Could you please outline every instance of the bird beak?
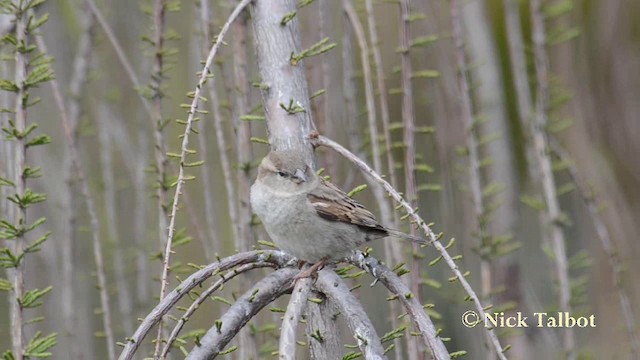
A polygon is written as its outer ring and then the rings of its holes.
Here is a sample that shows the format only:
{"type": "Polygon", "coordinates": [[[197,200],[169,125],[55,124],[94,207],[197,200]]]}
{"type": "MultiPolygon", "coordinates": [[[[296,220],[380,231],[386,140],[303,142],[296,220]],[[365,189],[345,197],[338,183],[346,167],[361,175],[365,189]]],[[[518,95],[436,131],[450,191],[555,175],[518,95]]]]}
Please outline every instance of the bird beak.
{"type": "Polygon", "coordinates": [[[300,169],[296,169],[295,174],[294,172],[294,177],[300,181],[301,182],[306,182],[307,180],[305,173],[300,169]]]}

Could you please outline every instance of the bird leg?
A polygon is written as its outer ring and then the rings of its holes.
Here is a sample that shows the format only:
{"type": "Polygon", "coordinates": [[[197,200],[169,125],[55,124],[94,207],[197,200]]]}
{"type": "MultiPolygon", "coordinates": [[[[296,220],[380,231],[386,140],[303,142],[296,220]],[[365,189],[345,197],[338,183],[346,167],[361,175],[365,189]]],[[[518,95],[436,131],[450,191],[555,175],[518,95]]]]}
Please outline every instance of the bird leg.
{"type": "Polygon", "coordinates": [[[295,286],[296,282],[301,279],[310,277],[315,278],[317,277],[317,272],[322,269],[329,259],[329,257],[324,257],[307,269],[298,273],[293,279],[293,286],[295,286]]]}

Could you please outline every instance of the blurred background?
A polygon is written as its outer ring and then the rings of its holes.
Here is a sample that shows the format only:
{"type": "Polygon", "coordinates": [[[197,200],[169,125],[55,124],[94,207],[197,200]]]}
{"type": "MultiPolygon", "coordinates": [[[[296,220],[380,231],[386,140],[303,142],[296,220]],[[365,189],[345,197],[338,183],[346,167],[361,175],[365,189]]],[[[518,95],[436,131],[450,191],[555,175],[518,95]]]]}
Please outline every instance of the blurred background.
{"type": "MultiPolygon", "coordinates": [[[[415,134],[415,180],[419,213],[446,242],[455,237],[450,253],[464,255],[459,265],[486,305],[525,313],[558,310],[558,285],[552,246],[548,243],[545,199],[527,114],[519,98],[524,90],[535,107],[538,87],[532,37],[534,16],[544,17],[549,92],[548,131],[552,143],[563,148],[563,158],[551,156],[564,237],[574,314],[595,315],[597,328],[575,329],[577,354],[586,359],[632,359],[633,334],[628,328],[639,324],[640,287],[633,274],[639,271],[640,193],[640,118],[640,1],[543,0],[541,12],[532,11],[528,0],[462,0],[460,16],[480,169],[479,173],[487,213],[480,218],[484,239],[494,241],[490,247],[481,241],[470,178],[469,128],[463,115],[450,1],[411,1],[407,52],[402,51],[403,26],[397,1],[373,1],[373,13],[367,12],[364,1],[350,1],[358,16],[349,18],[341,1],[318,0],[300,7],[296,18],[302,30],[301,47],[306,49],[328,37],[326,52],[304,59],[315,124],[321,132],[372,163],[372,142],[378,142],[383,174],[394,173],[400,191],[405,191],[406,138],[403,111],[402,56],[411,63],[415,134]],[[366,101],[366,71],[372,72],[378,139],[371,138],[366,101]],[[377,68],[385,79],[389,137],[385,137],[377,68]],[[361,26],[369,53],[369,70],[364,70],[356,27],[361,26]],[[612,242],[607,246],[596,226],[602,222],[612,242]],[[629,301],[631,313],[621,311],[620,290],[629,301]],[[378,42],[371,42],[371,18],[376,25],[378,42]],[[387,144],[396,165],[388,167],[387,144]]],[[[152,1],[103,0],[97,4],[113,33],[111,38],[83,1],[50,0],[36,10],[50,18],[40,30],[70,114],[78,114],[74,127],[80,158],[96,206],[115,341],[123,341],[157,302],[160,287],[163,210],[159,210],[158,195],[169,205],[175,188],[158,189],[157,140],[163,138],[163,153],[178,153],[184,127],[176,119],[187,119],[181,104],[189,102],[208,42],[227,19],[235,1],[167,1],[160,28],[152,1]],[[113,48],[116,39],[133,70],[128,74],[113,48]],[[79,59],[87,62],[86,74],[77,68],[79,59]],[[158,52],[158,28],[165,41],[158,52]]],[[[259,247],[257,240],[270,240],[248,211],[248,185],[253,181],[256,165],[269,148],[259,140],[267,138],[261,100],[250,13],[232,27],[217,58],[212,89],[218,98],[203,105],[210,113],[202,114],[189,144],[206,164],[189,171],[196,179],[187,182],[177,221],[183,244],[174,248],[170,289],[194,270],[189,264],[205,264],[235,252],[259,247]]],[[[48,218],[41,231],[53,231],[41,252],[27,255],[26,278],[27,288],[53,286],[42,307],[27,313],[29,317],[46,316],[46,321],[25,327],[27,334],[59,332],[55,359],[107,359],[101,302],[97,284],[92,230],[76,173],[72,172],[60,115],[49,83],[32,91],[43,100],[29,111],[29,121],[51,136],[53,143],[29,150],[27,163],[42,167],[44,176],[30,181],[30,187],[48,194],[47,202],[30,207],[28,216],[48,218]]],[[[419,285],[421,302],[434,305],[432,314],[451,351],[466,350],[468,359],[490,358],[481,328],[464,328],[459,317],[472,306],[444,263],[427,266],[437,255],[432,248],[421,249],[417,259],[408,245],[399,244],[400,256],[413,272],[402,277],[419,285]]],[[[509,359],[561,359],[563,330],[529,328],[498,331],[503,345],[512,344],[509,359]]],[[[385,291],[365,276],[351,281],[363,283],[359,295],[381,335],[392,330],[385,291]]],[[[327,149],[316,151],[323,174],[347,191],[366,182],[354,166],[327,149]]],[[[277,346],[278,316],[268,313],[251,322],[251,337],[261,358],[272,358],[277,346]]],[[[228,304],[209,300],[182,333],[209,328],[228,304]]],[[[10,348],[9,302],[0,300],[0,349],[10,348]]],[[[13,143],[1,139],[0,173],[10,168],[13,143]]],[[[370,187],[353,196],[380,214],[370,187]]],[[[177,162],[169,156],[163,171],[166,186],[177,176],[177,162]]],[[[243,282],[230,284],[222,294],[231,301],[244,288],[243,282]]],[[[9,216],[8,188],[2,188],[1,215],[9,216]]],[[[3,78],[14,78],[13,62],[5,61],[0,69],[3,78]]],[[[383,259],[390,246],[376,243],[372,254],[383,259]]],[[[2,107],[13,106],[13,93],[2,92],[2,107]]],[[[408,353],[390,351],[390,358],[410,358],[408,353]]],[[[10,28],[10,17],[3,15],[3,32],[10,28]]],[[[11,55],[11,47],[2,45],[2,56],[11,55]]],[[[344,343],[354,343],[352,336],[344,331],[344,343]]],[[[4,127],[11,115],[2,113],[0,120],[4,127]]],[[[410,231],[407,222],[399,222],[400,229],[410,231]]],[[[193,338],[187,338],[186,350],[192,348],[193,338]]],[[[241,351],[226,356],[242,358],[241,351]]]]}

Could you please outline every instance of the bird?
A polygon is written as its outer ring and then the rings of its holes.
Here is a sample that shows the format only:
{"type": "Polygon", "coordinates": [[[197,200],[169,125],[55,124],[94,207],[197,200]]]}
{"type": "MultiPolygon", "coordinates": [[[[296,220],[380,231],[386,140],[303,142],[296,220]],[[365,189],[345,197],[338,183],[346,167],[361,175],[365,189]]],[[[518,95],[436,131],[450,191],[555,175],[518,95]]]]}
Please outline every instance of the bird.
{"type": "Polygon", "coordinates": [[[250,190],[250,201],[253,211],[260,219],[267,233],[273,241],[282,251],[306,263],[313,263],[313,266],[297,275],[296,279],[312,276],[330,260],[345,258],[364,243],[390,235],[422,244],[427,244],[423,239],[386,227],[377,221],[373,213],[338,187],[315,173],[306,161],[302,152],[293,150],[272,150],[260,163],[256,179],[250,190]]]}

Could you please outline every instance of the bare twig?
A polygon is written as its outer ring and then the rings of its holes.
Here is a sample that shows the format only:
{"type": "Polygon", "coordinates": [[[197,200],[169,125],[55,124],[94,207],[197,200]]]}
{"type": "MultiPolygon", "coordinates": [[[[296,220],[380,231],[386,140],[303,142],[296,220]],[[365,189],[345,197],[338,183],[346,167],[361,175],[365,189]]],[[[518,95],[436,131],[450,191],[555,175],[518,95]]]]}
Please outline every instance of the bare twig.
{"type": "Polygon", "coordinates": [[[293,277],[298,271],[297,269],[286,268],[275,271],[258,282],[231,306],[220,319],[216,321],[214,326],[208,330],[199,343],[190,353],[186,358],[191,360],[198,359],[212,359],[222,352],[227,343],[241,330],[244,325],[264,307],[282,295],[289,290],[293,277]]]}
{"type": "Polygon", "coordinates": [[[282,323],[279,344],[279,359],[284,360],[294,360],[296,357],[296,330],[302,314],[305,310],[308,300],[307,299],[311,289],[311,284],[312,280],[307,278],[297,281],[289,301],[282,323]]]}
{"type": "MultiPolygon", "coordinates": [[[[413,222],[417,224],[423,231],[430,243],[432,243],[445,261],[475,306],[476,310],[481,318],[485,318],[485,313],[484,308],[477,295],[464,276],[453,259],[446,250],[445,246],[440,243],[436,234],[432,231],[427,223],[416,213],[414,209],[391,185],[372,169],[363,161],[339,144],[323,136],[313,136],[313,142],[315,146],[327,146],[339,153],[353,163],[365,173],[370,176],[383,187],[390,194],[392,198],[402,206],[409,215],[413,222]]],[[[493,329],[485,328],[489,335],[492,345],[495,349],[500,359],[505,360],[506,358],[503,353],[503,349],[493,329]]]]}
{"type": "Polygon", "coordinates": [[[193,302],[180,318],[167,339],[164,347],[162,350],[160,357],[165,358],[168,354],[171,348],[171,346],[186,323],[204,301],[227,282],[239,275],[254,269],[268,267],[274,267],[275,264],[266,262],[254,262],[236,268],[224,275],[221,275],[221,279],[220,279],[199,295],[197,299],[193,302]]]}
{"type": "Polygon", "coordinates": [[[361,252],[358,252],[347,259],[348,262],[366,271],[384,284],[392,293],[396,294],[401,302],[416,325],[425,344],[430,350],[434,358],[438,360],[451,358],[442,340],[437,334],[436,329],[431,320],[425,312],[423,307],[417,299],[413,295],[407,285],[390,269],[375,259],[366,255],[361,252]]]}
{"type": "MultiPolygon", "coordinates": [[[[534,52],[537,85],[536,94],[536,104],[534,120],[530,122],[539,169],[543,192],[546,204],[545,225],[549,227],[547,235],[554,254],[553,258],[559,290],[559,305],[560,311],[571,313],[571,287],[567,259],[565,238],[561,222],[561,215],[552,165],[552,161],[549,152],[549,144],[547,130],[547,123],[549,108],[549,87],[548,59],[545,47],[545,27],[540,0],[531,0],[531,9],[534,52]]],[[[568,359],[575,359],[575,336],[572,328],[567,328],[563,333],[563,347],[568,359]]]]}
{"type": "Polygon", "coordinates": [[[362,305],[355,297],[341,278],[332,270],[325,269],[318,273],[318,279],[314,286],[335,303],[337,307],[344,316],[365,359],[386,359],[381,342],[368,316],[362,307],[362,305]]]}
{"type": "Polygon", "coordinates": [[[235,254],[210,264],[191,275],[177,286],[173,291],[169,292],[141,322],[134,334],[128,339],[119,357],[119,360],[126,360],[131,359],[153,326],[158,323],[163,316],[167,314],[178,301],[192,290],[210,277],[238,266],[253,263],[257,263],[268,262],[280,268],[291,261],[291,257],[279,251],[265,251],[252,251],[235,254]]]}

